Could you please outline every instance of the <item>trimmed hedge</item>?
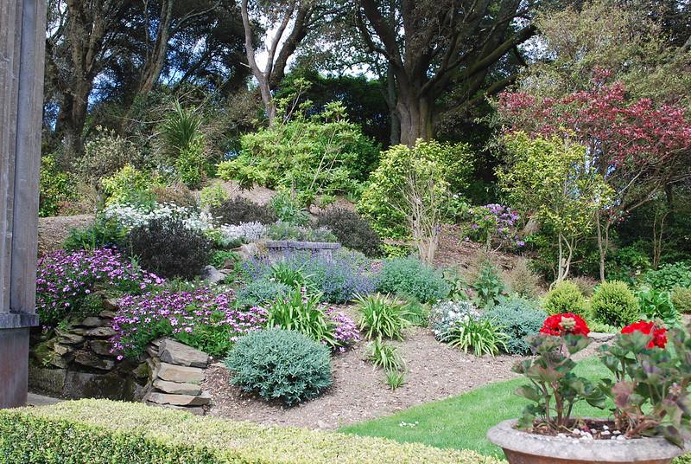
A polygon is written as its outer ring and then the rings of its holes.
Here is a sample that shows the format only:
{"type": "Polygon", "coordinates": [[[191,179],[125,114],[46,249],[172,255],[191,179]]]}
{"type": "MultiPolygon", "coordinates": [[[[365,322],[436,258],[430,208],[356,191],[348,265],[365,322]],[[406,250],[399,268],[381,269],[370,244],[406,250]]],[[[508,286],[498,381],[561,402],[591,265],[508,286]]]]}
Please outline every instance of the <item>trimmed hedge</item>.
{"type": "Polygon", "coordinates": [[[379,438],[359,437],[329,432],[319,432],[296,428],[267,427],[246,422],[235,422],[209,417],[200,417],[184,412],[149,407],[142,404],[90,399],[60,403],[49,407],[0,410],[0,462],[31,464],[129,463],[134,464],[214,464],[221,463],[250,464],[304,463],[308,464],[331,463],[434,463],[501,464],[499,460],[469,451],[446,450],[429,447],[421,444],[401,443],[379,438]]]}

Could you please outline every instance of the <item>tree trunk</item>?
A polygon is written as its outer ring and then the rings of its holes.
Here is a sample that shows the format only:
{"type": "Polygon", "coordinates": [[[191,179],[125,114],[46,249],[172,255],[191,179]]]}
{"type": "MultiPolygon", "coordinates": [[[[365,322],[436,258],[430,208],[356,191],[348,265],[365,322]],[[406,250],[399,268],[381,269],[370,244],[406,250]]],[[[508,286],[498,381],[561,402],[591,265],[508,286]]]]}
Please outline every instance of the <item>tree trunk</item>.
{"type": "Polygon", "coordinates": [[[70,92],[65,94],[56,122],[56,131],[62,135],[64,148],[64,160],[69,163],[78,157],[83,151],[83,137],[82,137],[87,116],[87,107],[89,94],[91,91],[91,80],[85,79],[77,84],[70,92]]]}
{"type": "Polygon", "coordinates": [[[399,81],[399,97],[397,103],[397,112],[400,122],[401,143],[410,147],[414,145],[417,139],[430,140],[433,136],[431,102],[425,97],[420,95],[411,88],[405,89],[399,81]]]}

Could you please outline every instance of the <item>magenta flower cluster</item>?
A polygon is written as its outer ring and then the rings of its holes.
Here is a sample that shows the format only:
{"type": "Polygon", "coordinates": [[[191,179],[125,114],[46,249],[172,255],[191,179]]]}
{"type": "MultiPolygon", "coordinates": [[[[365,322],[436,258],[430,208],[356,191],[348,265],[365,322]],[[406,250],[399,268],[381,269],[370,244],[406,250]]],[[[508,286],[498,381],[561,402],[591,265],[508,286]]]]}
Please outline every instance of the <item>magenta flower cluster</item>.
{"type": "Polygon", "coordinates": [[[71,252],[59,250],[42,257],[37,265],[37,309],[41,322],[45,326],[54,326],[73,311],[78,311],[83,300],[91,293],[108,288],[130,293],[140,293],[146,291],[154,286],[162,284],[163,280],[154,274],[144,271],[131,262],[125,260],[117,251],[107,248],[102,248],[91,251],[83,250],[71,252]]]}
{"type": "Polygon", "coordinates": [[[360,340],[360,333],[354,320],[335,308],[330,306],[325,311],[328,317],[335,323],[334,334],[338,346],[337,350],[342,353],[346,351],[351,346],[360,340]]]}
{"type": "Polygon", "coordinates": [[[229,341],[233,341],[240,336],[265,327],[268,313],[263,308],[255,307],[243,311],[233,308],[234,293],[229,290],[217,294],[208,288],[201,287],[193,291],[178,291],[166,290],[159,293],[149,293],[139,296],[129,295],[119,299],[119,308],[112,326],[116,333],[111,340],[113,352],[118,354],[118,358],[139,356],[150,342],[160,337],[185,333],[191,335],[199,326],[220,328],[229,334],[229,341]]]}

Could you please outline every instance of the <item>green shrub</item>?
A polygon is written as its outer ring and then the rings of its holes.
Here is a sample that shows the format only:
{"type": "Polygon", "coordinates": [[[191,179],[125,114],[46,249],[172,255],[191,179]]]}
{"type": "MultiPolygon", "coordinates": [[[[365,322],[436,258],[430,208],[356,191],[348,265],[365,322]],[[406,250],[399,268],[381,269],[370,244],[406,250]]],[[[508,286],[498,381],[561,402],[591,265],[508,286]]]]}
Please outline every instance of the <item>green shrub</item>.
{"type": "Polygon", "coordinates": [[[297,199],[293,198],[290,193],[283,191],[276,194],[270,201],[268,206],[269,206],[279,220],[285,223],[296,226],[304,226],[308,224],[310,219],[308,212],[298,203],[297,199]]]}
{"type": "Polygon", "coordinates": [[[528,260],[523,258],[517,260],[514,267],[510,270],[508,279],[509,283],[508,285],[511,292],[521,297],[528,298],[535,298],[539,292],[539,287],[540,277],[529,267],[528,260]]]}
{"type": "Polygon", "coordinates": [[[446,336],[458,322],[470,318],[479,319],[481,315],[480,311],[469,301],[443,301],[433,305],[430,311],[430,315],[429,324],[431,329],[437,340],[443,340],[446,336]]]}
{"type": "Polygon", "coordinates": [[[597,287],[591,300],[591,307],[593,316],[597,321],[618,327],[622,327],[639,319],[640,311],[639,305],[636,297],[628,287],[626,283],[619,281],[605,282],[597,287]]]}
{"type": "Polygon", "coordinates": [[[110,130],[101,127],[97,127],[94,135],[85,143],[83,156],[76,162],[76,171],[79,177],[93,185],[97,184],[100,179],[112,176],[128,165],[138,169],[144,168],[145,162],[145,157],[142,150],[138,150],[134,143],[110,130]]]}
{"type": "Polygon", "coordinates": [[[236,294],[236,306],[243,308],[258,306],[268,306],[272,304],[276,301],[287,297],[290,292],[291,288],[285,284],[271,280],[262,278],[253,280],[243,287],[238,290],[236,294]]]}
{"type": "Polygon", "coordinates": [[[691,301],[690,288],[686,287],[676,286],[671,291],[670,295],[670,299],[673,305],[679,313],[686,314],[690,314],[691,301]]]}
{"type": "Polygon", "coordinates": [[[578,286],[574,283],[570,281],[563,281],[555,285],[555,287],[547,293],[543,306],[545,311],[550,315],[569,312],[577,314],[581,316],[586,316],[588,312],[588,302],[582,294],[578,286]]]}
{"type": "Polygon", "coordinates": [[[140,264],[143,268],[151,271],[164,278],[173,278],[177,277],[191,279],[200,275],[203,268],[210,260],[212,249],[212,243],[202,232],[188,228],[181,220],[163,217],[150,220],[147,225],[139,226],[132,229],[128,235],[129,255],[138,257],[140,264]]]}
{"type": "Polygon", "coordinates": [[[644,277],[644,282],[654,290],[669,291],[674,287],[678,286],[688,288],[690,288],[690,266],[689,262],[678,262],[673,264],[662,264],[658,270],[651,270],[646,273],[644,277]]]}
{"type": "Polygon", "coordinates": [[[232,373],[231,382],[247,392],[255,392],[267,400],[279,399],[289,406],[317,397],[321,392],[332,384],[330,357],[329,348],[296,331],[279,329],[270,329],[252,333],[240,338],[227,357],[225,363],[232,373]]]}
{"type": "Polygon", "coordinates": [[[444,298],[449,294],[449,288],[441,273],[413,258],[397,258],[383,261],[382,268],[376,278],[376,289],[379,293],[398,295],[415,299],[423,303],[431,303],[444,298]]]}
{"type": "Polygon", "coordinates": [[[286,222],[279,221],[269,226],[267,230],[268,239],[277,240],[289,240],[296,241],[319,242],[337,242],[337,238],[329,229],[322,227],[315,229],[308,227],[297,226],[286,222]]]}
{"type": "Polygon", "coordinates": [[[387,371],[400,371],[404,369],[405,365],[396,347],[383,341],[378,337],[368,345],[367,354],[367,358],[375,367],[379,367],[387,371]]]}
{"type": "Polygon", "coordinates": [[[370,339],[377,338],[386,338],[399,340],[403,340],[403,330],[410,324],[406,318],[406,314],[408,310],[406,303],[392,299],[391,297],[379,294],[358,296],[355,301],[360,317],[358,322],[360,330],[365,332],[365,336],[370,339]]]}
{"type": "Polygon", "coordinates": [[[487,355],[495,356],[500,350],[507,351],[506,341],[508,338],[496,324],[494,321],[483,319],[478,319],[471,317],[457,321],[445,335],[441,341],[461,349],[467,353],[472,350],[474,355],[478,356],[487,355]]]}
{"type": "Polygon", "coordinates": [[[143,205],[153,204],[156,201],[151,187],[158,182],[147,173],[139,170],[128,164],[111,176],[101,179],[101,185],[106,197],[106,204],[120,204],[143,205]]]}
{"type": "Polygon", "coordinates": [[[219,205],[211,205],[210,210],[211,214],[219,224],[226,224],[237,225],[244,223],[258,222],[262,224],[271,224],[277,220],[276,216],[270,208],[255,203],[243,197],[237,197],[223,202],[219,205]]]}
{"type": "Polygon", "coordinates": [[[75,188],[75,180],[70,174],[59,169],[54,155],[41,156],[39,195],[39,217],[46,217],[58,215],[62,204],[75,198],[74,190],[75,188]]]}
{"type": "Polygon", "coordinates": [[[522,355],[531,355],[531,346],[526,342],[525,337],[537,334],[541,327],[547,315],[544,311],[540,310],[534,302],[521,298],[509,298],[502,301],[496,306],[485,313],[483,317],[493,321],[509,337],[506,341],[506,352],[509,354],[522,355]]]}
{"type": "Polygon", "coordinates": [[[280,299],[273,303],[268,311],[267,326],[290,330],[299,332],[317,342],[323,343],[332,348],[338,347],[338,343],[335,334],[336,323],[330,319],[321,306],[319,294],[307,295],[305,290],[295,286],[286,299],[280,299]]]}
{"type": "Polygon", "coordinates": [[[381,240],[368,221],[364,219],[356,213],[345,209],[338,208],[329,210],[319,215],[316,225],[328,228],[337,238],[339,242],[345,247],[359,251],[370,257],[377,256],[381,253],[381,240]]]}
{"type": "Polygon", "coordinates": [[[115,219],[108,219],[98,216],[92,225],[82,228],[76,228],[70,229],[67,236],[62,245],[65,250],[72,251],[83,249],[88,250],[93,250],[98,248],[107,247],[124,248],[127,237],[127,230],[123,227],[115,219]]]}
{"type": "Polygon", "coordinates": [[[472,285],[476,295],[476,305],[482,308],[492,308],[499,300],[504,291],[504,284],[500,276],[497,268],[491,263],[486,261],[482,265],[479,273],[472,285]]]}
{"type": "Polygon", "coordinates": [[[228,192],[223,187],[221,183],[217,181],[201,189],[200,194],[200,206],[204,208],[211,207],[218,207],[230,199],[228,192]]]}
{"type": "Polygon", "coordinates": [[[87,399],[38,408],[0,409],[0,455],[5,463],[50,464],[65,464],[88,463],[93,464],[132,463],[180,464],[184,463],[207,464],[306,463],[379,464],[386,462],[433,464],[499,464],[503,461],[469,451],[433,448],[417,443],[401,443],[388,440],[297,428],[263,426],[244,421],[234,421],[206,416],[199,417],[185,412],[161,408],[152,408],[141,403],[134,403],[87,399]]]}
{"type": "Polygon", "coordinates": [[[638,302],[640,311],[646,320],[654,320],[661,319],[668,328],[679,323],[680,319],[680,314],[671,301],[670,294],[664,291],[657,291],[646,287],[639,289],[636,295],[638,302]]]}

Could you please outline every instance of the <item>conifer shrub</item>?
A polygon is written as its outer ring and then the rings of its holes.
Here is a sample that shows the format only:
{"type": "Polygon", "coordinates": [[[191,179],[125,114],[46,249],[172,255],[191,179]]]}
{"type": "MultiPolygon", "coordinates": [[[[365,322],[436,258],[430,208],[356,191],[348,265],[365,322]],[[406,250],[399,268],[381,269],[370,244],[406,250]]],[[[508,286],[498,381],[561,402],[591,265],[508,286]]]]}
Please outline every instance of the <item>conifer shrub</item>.
{"type": "Polygon", "coordinates": [[[622,327],[638,320],[640,311],[639,303],[637,298],[624,282],[620,281],[614,281],[612,282],[604,282],[596,289],[591,300],[591,305],[593,316],[597,321],[618,327],[622,327]]]}
{"type": "Polygon", "coordinates": [[[329,210],[323,213],[317,218],[317,226],[327,227],[337,238],[339,242],[345,247],[359,251],[370,257],[378,256],[381,252],[381,240],[371,226],[369,222],[356,213],[342,208],[338,208],[329,210]]]}
{"type": "Polygon", "coordinates": [[[570,281],[563,281],[559,283],[546,295],[543,307],[546,312],[550,315],[565,313],[573,313],[582,316],[588,315],[588,303],[577,285],[570,281]]]}
{"type": "Polygon", "coordinates": [[[243,391],[256,393],[266,400],[279,400],[289,406],[317,397],[332,384],[330,357],[330,352],[327,347],[298,332],[280,329],[270,329],[251,333],[239,339],[225,360],[226,365],[232,373],[231,383],[240,387],[243,391]]]}

